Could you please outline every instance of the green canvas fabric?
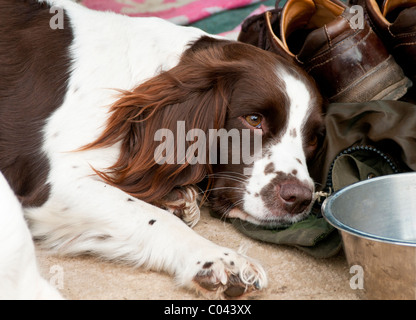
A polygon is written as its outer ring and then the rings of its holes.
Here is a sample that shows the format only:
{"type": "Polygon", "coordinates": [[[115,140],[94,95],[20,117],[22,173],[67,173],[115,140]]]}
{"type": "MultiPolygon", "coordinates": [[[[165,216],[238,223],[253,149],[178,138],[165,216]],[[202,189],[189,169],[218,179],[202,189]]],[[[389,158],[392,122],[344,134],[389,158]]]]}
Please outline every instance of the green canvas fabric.
{"type": "Polygon", "coordinates": [[[294,246],[307,253],[318,258],[326,258],[334,255],[341,249],[341,242],[336,230],[323,219],[311,214],[307,219],[292,225],[286,228],[278,229],[266,229],[238,219],[232,219],[232,223],[235,228],[244,234],[252,238],[265,242],[284,245],[294,246]]]}

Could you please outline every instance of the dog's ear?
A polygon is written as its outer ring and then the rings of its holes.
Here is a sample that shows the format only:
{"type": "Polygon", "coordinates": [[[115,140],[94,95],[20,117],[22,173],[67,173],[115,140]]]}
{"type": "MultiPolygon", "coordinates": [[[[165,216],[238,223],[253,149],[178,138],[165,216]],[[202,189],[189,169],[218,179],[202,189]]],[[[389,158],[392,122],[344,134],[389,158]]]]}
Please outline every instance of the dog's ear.
{"type": "Polygon", "coordinates": [[[177,66],[150,79],[130,92],[123,92],[121,97],[112,107],[106,129],[97,140],[82,149],[109,147],[116,143],[122,143],[118,161],[112,166],[103,171],[96,170],[97,174],[108,183],[117,187],[133,196],[148,202],[160,199],[170,192],[174,187],[196,184],[213,171],[209,162],[209,129],[218,129],[224,127],[228,106],[236,79],[237,68],[230,62],[222,63],[221,47],[210,43],[197,50],[188,49],[177,66]],[[201,154],[198,148],[197,162],[192,146],[205,144],[205,153],[201,154]],[[205,143],[200,139],[200,134],[205,135],[205,143]],[[192,129],[196,129],[193,133],[186,135],[192,129]]]}

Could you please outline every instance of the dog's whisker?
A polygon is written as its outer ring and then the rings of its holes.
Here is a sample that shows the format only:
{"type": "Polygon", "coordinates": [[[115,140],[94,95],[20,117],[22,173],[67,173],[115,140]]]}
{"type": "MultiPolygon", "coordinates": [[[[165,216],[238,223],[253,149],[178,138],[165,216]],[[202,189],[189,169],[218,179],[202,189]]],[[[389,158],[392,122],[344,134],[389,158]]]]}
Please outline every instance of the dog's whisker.
{"type": "Polygon", "coordinates": [[[223,172],[214,173],[217,174],[227,174],[238,175],[242,177],[242,178],[246,178],[246,175],[239,172],[229,171],[221,171],[223,172]]]}
{"type": "Polygon", "coordinates": [[[225,172],[222,172],[218,173],[207,175],[207,177],[220,178],[224,177],[227,178],[232,178],[242,182],[246,182],[247,181],[247,177],[243,176],[245,177],[236,176],[231,174],[223,173],[225,172]]]}
{"type": "Polygon", "coordinates": [[[246,190],[245,188],[231,187],[218,187],[214,188],[211,188],[204,191],[202,193],[214,191],[221,190],[235,190],[240,192],[244,192],[246,190]]]}
{"type": "Polygon", "coordinates": [[[229,212],[234,208],[242,203],[243,203],[243,199],[241,199],[233,203],[227,208],[223,214],[222,213],[221,220],[223,220],[225,223],[225,219],[226,219],[229,212]]]}
{"type": "Polygon", "coordinates": [[[243,184],[245,185],[247,182],[248,181],[244,181],[231,177],[223,176],[219,176],[221,177],[217,177],[222,179],[225,180],[232,181],[243,184]]]}
{"type": "Polygon", "coordinates": [[[242,180],[246,180],[246,178],[244,177],[234,175],[231,173],[223,172],[220,172],[216,173],[207,175],[208,177],[213,176],[228,176],[238,178],[242,180]]]}

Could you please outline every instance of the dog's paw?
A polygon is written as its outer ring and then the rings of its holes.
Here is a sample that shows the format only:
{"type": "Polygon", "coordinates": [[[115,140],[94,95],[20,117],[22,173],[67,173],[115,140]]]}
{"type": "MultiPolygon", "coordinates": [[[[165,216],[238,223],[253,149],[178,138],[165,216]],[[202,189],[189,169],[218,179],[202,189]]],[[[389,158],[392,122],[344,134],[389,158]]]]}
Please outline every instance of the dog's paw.
{"type": "Polygon", "coordinates": [[[258,263],[247,257],[225,248],[220,248],[220,254],[207,254],[204,258],[194,262],[194,269],[193,276],[188,285],[207,298],[220,299],[231,299],[242,298],[252,293],[259,291],[267,286],[267,278],[264,269],[258,263]]]}
{"type": "Polygon", "coordinates": [[[186,224],[192,228],[196,225],[200,218],[200,210],[197,201],[197,196],[198,194],[195,188],[191,186],[176,188],[161,200],[156,203],[156,205],[168,211],[182,219],[186,224]]]}

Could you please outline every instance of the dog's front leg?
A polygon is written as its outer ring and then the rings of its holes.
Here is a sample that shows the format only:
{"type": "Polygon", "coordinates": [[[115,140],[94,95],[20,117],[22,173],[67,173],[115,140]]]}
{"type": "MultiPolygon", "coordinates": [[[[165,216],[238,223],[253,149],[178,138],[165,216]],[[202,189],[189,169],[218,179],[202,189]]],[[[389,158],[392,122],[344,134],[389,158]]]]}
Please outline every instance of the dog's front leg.
{"type": "Polygon", "coordinates": [[[31,236],[23,217],[23,211],[20,203],[2,173],[0,171],[0,300],[19,299],[63,299],[58,291],[54,288],[44,279],[40,275],[36,261],[35,254],[35,250],[31,236]]]}
{"type": "Polygon", "coordinates": [[[164,210],[132,197],[119,189],[91,178],[83,178],[75,182],[52,186],[51,197],[43,207],[26,211],[34,237],[42,240],[43,245],[61,254],[72,254],[91,253],[109,260],[122,261],[137,266],[144,266],[156,270],[162,270],[174,275],[180,285],[194,289],[212,297],[224,298],[238,296],[265,287],[267,282],[265,274],[261,266],[247,257],[227,248],[219,246],[200,236],[177,217],[164,210]]]}

